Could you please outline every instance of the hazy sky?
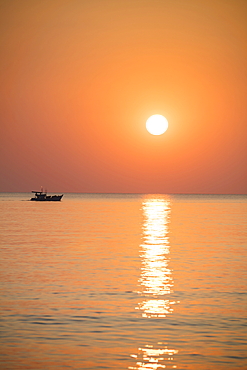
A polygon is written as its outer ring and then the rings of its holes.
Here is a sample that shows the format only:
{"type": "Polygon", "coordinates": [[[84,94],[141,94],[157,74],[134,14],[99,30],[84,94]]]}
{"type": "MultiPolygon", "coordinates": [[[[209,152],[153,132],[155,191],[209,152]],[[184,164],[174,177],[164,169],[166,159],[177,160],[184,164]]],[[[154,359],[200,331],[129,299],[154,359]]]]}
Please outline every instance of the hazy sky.
{"type": "Polygon", "coordinates": [[[74,192],[131,192],[154,193],[247,193],[247,0],[37,0],[0,0],[0,76],[1,80],[0,87],[0,191],[24,191],[39,190],[41,185],[49,191],[74,192]],[[151,114],[163,114],[169,121],[169,130],[161,136],[153,136],[146,131],[145,122],[151,114]]]}

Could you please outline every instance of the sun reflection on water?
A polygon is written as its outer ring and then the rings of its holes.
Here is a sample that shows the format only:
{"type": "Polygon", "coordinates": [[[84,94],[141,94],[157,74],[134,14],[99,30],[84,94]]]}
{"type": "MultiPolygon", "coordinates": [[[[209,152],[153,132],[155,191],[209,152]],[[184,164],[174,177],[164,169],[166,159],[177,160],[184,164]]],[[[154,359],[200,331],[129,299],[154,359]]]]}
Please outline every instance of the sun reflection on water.
{"type": "MultiPolygon", "coordinates": [[[[131,357],[136,359],[137,361],[135,366],[132,366],[128,368],[131,370],[146,370],[148,369],[153,370],[165,368],[177,368],[177,366],[172,364],[174,359],[173,356],[178,353],[178,351],[173,349],[169,349],[166,345],[162,349],[158,348],[155,348],[151,345],[147,345],[143,348],[138,348],[138,353],[136,356],[135,354],[131,355],[131,357]],[[170,366],[164,364],[165,361],[170,363],[170,366]],[[160,362],[162,360],[163,364],[160,362]]],[[[163,343],[159,343],[160,345],[163,343]]]]}
{"type": "MultiPolygon", "coordinates": [[[[170,251],[169,236],[169,222],[171,207],[169,198],[161,197],[155,197],[153,198],[144,200],[142,205],[143,217],[143,225],[142,230],[143,238],[143,242],[140,246],[140,255],[142,262],[139,283],[140,290],[138,293],[143,297],[136,308],[140,311],[143,318],[164,318],[173,313],[173,305],[178,302],[169,299],[169,295],[173,293],[173,284],[172,271],[169,267],[169,255],[170,251]]],[[[130,356],[137,361],[135,365],[128,368],[135,370],[152,370],[166,368],[177,368],[173,361],[173,357],[179,351],[167,347],[164,343],[159,342],[154,345],[147,345],[143,348],[139,348],[137,353],[130,356]]]]}
{"type": "Polygon", "coordinates": [[[141,275],[139,281],[141,289],[140,294],[146,297],[136,308],[142,310],[142,317],[164,317],[173,311],[172,306],[175,302],[170,301],[167,297],[167,295],[172,293],[173,282],[171,269],[169,267],[169,257],[170,249],[168,233],[168,229],[170,213],[170,201],[165,199],[156,198],[152,199],[148,199],[143,201],[142,209],[144,218],[143,225],[143,242],[140,247],[141,247],[140,256],[142,260],[141,275]],[[165,299],[160,296],[166,296],[165,299]]]}

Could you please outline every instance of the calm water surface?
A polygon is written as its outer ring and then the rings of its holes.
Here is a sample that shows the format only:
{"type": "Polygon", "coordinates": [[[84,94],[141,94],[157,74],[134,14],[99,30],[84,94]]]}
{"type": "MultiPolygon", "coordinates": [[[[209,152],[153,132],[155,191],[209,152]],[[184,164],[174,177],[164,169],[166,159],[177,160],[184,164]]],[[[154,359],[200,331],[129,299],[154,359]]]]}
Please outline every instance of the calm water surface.
{"type": "Polygon", "coordinates": [[[30,194],[0,194],[1,322],[0,369],[133,369],[137,370],[158,369],[247,369],[247,237],[247,196],[129,195],[99,195],[65,194],[62,202],[29,202],[30,194]]]}

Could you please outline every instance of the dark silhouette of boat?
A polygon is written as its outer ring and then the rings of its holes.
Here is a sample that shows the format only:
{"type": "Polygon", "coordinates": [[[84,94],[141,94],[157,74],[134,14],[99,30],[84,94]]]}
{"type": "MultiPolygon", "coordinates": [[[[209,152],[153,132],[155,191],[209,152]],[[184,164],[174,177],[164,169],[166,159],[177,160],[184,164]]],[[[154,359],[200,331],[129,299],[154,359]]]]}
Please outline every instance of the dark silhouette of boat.
{"type": "Polygon", "coordinates": [[[39,191],[32,191],[32,193],[35,193],[35,197],[33,197],[29,200],[34,201],[60,201],[62,199],[63,195],[47,195],[47,192],[39,191]]]}

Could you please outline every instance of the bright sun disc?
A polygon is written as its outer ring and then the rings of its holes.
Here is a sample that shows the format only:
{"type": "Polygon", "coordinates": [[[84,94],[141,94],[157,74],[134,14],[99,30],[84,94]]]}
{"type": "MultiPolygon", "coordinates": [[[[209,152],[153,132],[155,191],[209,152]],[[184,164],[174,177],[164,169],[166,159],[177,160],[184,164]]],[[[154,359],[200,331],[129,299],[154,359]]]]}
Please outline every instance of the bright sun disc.
{"type": "Polygon", "coordinates": [[[168,128],[168,123],[167,119],[163,116],[158,114],[155,114],[148,118],[148,119],[146,122],[146,128],[149,133],[153,135],[160,135],[164,133],[168,128]]]}

